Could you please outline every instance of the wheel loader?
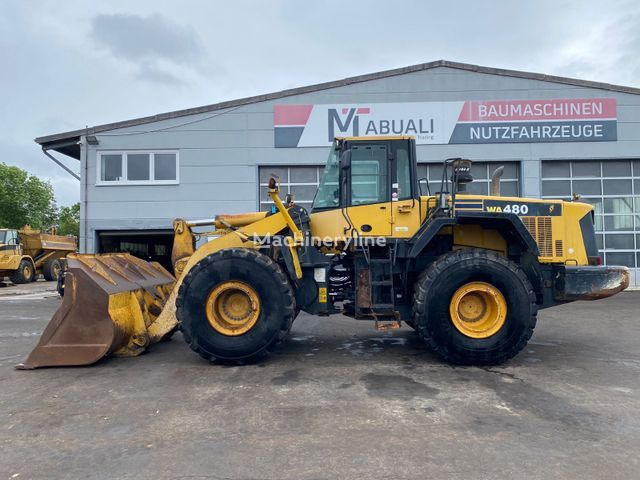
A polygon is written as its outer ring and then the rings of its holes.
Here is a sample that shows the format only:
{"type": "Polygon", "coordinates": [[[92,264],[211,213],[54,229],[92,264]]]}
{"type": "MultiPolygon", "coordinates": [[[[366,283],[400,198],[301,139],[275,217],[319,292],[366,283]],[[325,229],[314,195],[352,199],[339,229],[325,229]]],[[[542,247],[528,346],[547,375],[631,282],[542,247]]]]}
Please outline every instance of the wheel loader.
{"type": "Polygon", "coordinates": [[[8,229],[0,229],[0,280],[5,276],[9,276],[11,281],[16,284],[22,284],[29,283],[35,280],[38,274],[42,274],[47,281],[55,281],[62,268],[62,260],[67,254],[77,251],[77,246],[75,237],[42,232],[26,226],[22,230],[8,229]]]}
{"type": "Polygon", "coordinates": [[[522,350],[533,333],[538,310],[577,300],[594,300],[614,295],[629,286],[628,268],[602,265],[597,249],[592,206],[578,201],[546,200],[499,196],[499,168],[492,181],[492,195],[471,195],[466,188],[472,180],[470,160],[446,159],[439,188],[433,192],[417,176],[415,138],[404,136],[387,137],[337,138],[330,150],[326,166],[310,212],[291,199],[280,200],[277,178],[270,178],[268,189],[274,206],[271,211],[219,216],[207,221],[175,220],[172,257],[175,277],[159,265],[121,254],[69,255],[63,303],[44,332],[37,346],[20,368],[91,364],[108,355],[134,356],[180,329],[189,347],[207,360],[238,364],[258,361],[268,355],[286,335],[300,310],[320,317],[336,314],[372,322],[377,329],[399,328],[404,321],[444,360],[455,364],[486,365],[503,363],[522,350]],[[211,239],[196,248],[198,237],[211,239]]]}

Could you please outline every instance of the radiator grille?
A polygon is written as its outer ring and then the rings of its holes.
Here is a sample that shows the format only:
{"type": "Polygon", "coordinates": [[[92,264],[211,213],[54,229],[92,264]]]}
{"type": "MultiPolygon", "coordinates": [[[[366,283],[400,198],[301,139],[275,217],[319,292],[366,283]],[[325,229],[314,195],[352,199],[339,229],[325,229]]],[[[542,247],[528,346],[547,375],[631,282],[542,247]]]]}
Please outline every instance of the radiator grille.
{"type": "Polygon", "coordinates": [[[561,240],[556,240],[555,243],[555,249],[556,255],[557,257],[561,257],[564,256],[563,247],[563,241],[561,240]]]}
{"type": "MultiPolygon", "coordinates": [[[[540,256],[545,257],[549,257],[553,256],[553,245],[552,236],[551,217],[521,217],[522,220],[525,226],[531,234],[536,242],[540,251],[540,256]]],[[[562,248],[562,242],[560,241],[560,248],[562,248]]],[[[558,248],[558,243],[556,243],[556,251],[558,248]]]]}

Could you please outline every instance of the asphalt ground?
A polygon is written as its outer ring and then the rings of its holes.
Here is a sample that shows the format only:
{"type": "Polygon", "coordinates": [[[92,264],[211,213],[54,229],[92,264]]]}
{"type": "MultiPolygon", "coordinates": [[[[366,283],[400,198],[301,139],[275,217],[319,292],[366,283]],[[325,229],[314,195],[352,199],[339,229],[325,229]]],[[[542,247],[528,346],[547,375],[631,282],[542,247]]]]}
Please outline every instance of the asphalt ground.
{"type": "Polygon", "coordinates": [[[489,368],[455,367],[442,363],[423,346],[415,333],[408,328],[384,333],[374,331],[371,324],[339,317],[319,318],[300,314],[287,341],[263,364],[240,367],[213,366],[189,350],[178,333],[172,341],[155,345],[149,353],[134,359],[108,359],[93,367],[18,371],[13,369],[28,353],[61,301],[41,282],[16,290],[0,289],[0,479],[152,478],[157,479],[411,479],[415,478],[496,479],[638,479],[640,473],[640,292],[629,292],[599,302],[580,302],[542,311],[532,341],[520,355],[502,366],[489,368]]]}

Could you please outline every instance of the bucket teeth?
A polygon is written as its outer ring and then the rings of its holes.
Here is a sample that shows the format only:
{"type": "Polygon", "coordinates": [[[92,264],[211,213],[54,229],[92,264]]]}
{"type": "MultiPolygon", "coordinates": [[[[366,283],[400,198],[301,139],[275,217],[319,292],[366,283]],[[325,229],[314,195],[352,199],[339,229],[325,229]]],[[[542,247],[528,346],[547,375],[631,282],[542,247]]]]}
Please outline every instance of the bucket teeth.
{"type": "Polygon", "coordinates": [[[65,295],[59,308],[45,329],[37,345],[25,361],[16,368],[31,369],[50,366],[76,366],[93,364],[107,355],[124,356],[135,356],[145,351],[147,347],[169,336],[176,329],[177,321],[174,315],[160,315],[175,285],[175,278],[158,263],[145,261],[127,254],[106,254],[102,255],[71,255],[67,257],[68,267],[65,279],[65,295]]]}

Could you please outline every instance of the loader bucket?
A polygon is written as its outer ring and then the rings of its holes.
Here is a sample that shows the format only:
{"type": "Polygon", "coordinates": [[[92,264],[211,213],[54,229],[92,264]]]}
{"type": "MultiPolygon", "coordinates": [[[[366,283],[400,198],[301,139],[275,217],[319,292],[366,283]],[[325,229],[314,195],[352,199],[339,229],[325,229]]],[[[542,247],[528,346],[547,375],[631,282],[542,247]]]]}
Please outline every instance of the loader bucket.
{"type": "Polygon", "coordinates": [[[68,267],[65,279],[65,293],[61,305],[45,329],[37,345],[19,369],[33,369],[41,367],[90,365],[111,354],[118,356],[137,356],[149,346],[170,335],[178,325],[174,315],[158,318],[175,284],[175,278],[159,264],[147,262],[127,254],[79,255],[72,254],[67,257],[68,267]]]}

